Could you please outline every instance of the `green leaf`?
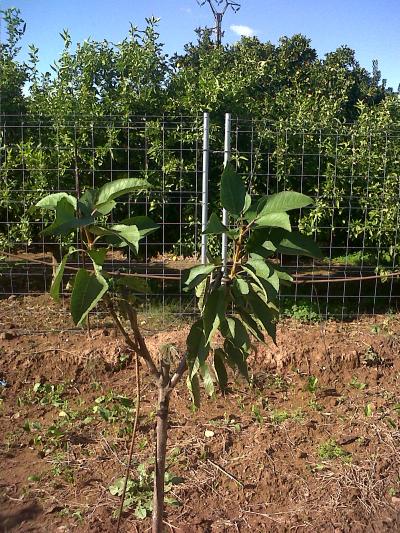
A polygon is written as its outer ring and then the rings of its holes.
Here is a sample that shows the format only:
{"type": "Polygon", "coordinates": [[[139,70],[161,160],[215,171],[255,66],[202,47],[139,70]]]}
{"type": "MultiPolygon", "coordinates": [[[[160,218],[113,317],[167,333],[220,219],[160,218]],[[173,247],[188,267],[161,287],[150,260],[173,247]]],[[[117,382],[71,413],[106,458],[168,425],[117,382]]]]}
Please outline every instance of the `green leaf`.
{"type": "Polygon", "coordinates": [[[143,507],[138,505],[135,509],[135,516],[139,519],[145,519],[147,515],[147,510],[143,507]]]}
{"type": "Polygon", "coordinates": [[[232,367],[236,367],[240,373],[244,376],[247,381],[249,381],[248,368],[247,366],[245,353],[234,345],[230,340],[226,340],[224,344],[224,349],[226,356],[227,360],[232,367]]]}
{"type": "Polygon", "coordinates": [[[204,305],[208,282],[207,278],[200,283],[195,287],[195,293],[197,300],[197,304],[199,309],[202,314],[204,306],[204,305]]]}
{"type": "Polygon", "coordinates": [[[137,254],[139,244],[140,236],[138,228],[135,226],[129,226],[121,224],[117,224],[110,227],[94,226],[90,227],[91,232],[96,235],[105,236],[106,241],[115,246],[122,247],[128,245],[133,252],[137,254]]]}
{"type": "Polygon", "coordinates": [[[210,372],[210,370],[209,365],[205,362],[204,362],[200,364],[199,368],[199,372],[202,378],[203,384],[206,392],[209,397],[213,396],[215,392],[214,381],[210,372]]]}
{"type": "Polygon", "coordinates": [[[245,200],[245,202],[243,210],[243,214],[246,214],[250,208],[252,203],[252,200],[250,194],[246,193],[245,200]]]}
{"type": "Polygon", "coordinates": [[[227,303],[226,300],[226,290],[225,286],[221,286],[215,290],[208,296],[204,309],[203,317],[204,331],[206,342],[206,344],[209,344],[224,317],[227,303]]]}
{"type": "Polygon", "coordinates": [[[186,383],[193,403],[198,409],[200,406],[200,389],[198,376],[199,375],[195,374],[191,376],[189,374],[186,381],[186,383]]]}
{"type": "Polygon", "coordinates": [[[228,381],[228,377],[224,362],[225,358],[225,352],[219,348],[214,351],[214,367],[218,382],[219,386],[220,386],[221,390],[225,391],[228,381]]]}
{"type": "Polygon", "coordinates": [[[41,199],[40,201],[36,203],[36,207],[49,210],[55,210],[58,203],[63,198],[67,200],[71,204],[75,212],[77,208],[77,200],[75,197],[64,192],[57,193],[51,194],[41,199]]]}
{"type": "Polygon", "coordinates": [[[212,272],[217,268],[213,263],[208,265],[199,265],[188,270],[183,273],[183,282],[186,286],[184,290],[188,291],[199,284],[212,272]]]}
{"type": "MultiPolygon", "coordinates": [[[[257,214],[257,203],[253,201],[249,207],[249,208],[244,210],[244,218],[247,222],[251,222],[256,218],[257,214]]],[[[246,200],[245,203],[246,204],[246,200]]],[[[246,205],[245,206],[246,209],[246,205]]]]}
{"type": "Polygon", "coordinates": [[[88,273],[85,269],[80,269],[75,278],[71,299],[71,312],[73,320],[76,325],[82,324],[88,314],[97,304],[108,289],[108,285],[105,279],[99,274],[96,275],[88,273]]]}
{"type": "Polygon", "coordinates": [[[140,238],[143,238],[153,233],[159,229],[159,225],[155,223],[152,219],[146,216],[135,216],[122,220],[122,224],[127,225],[135,225],[138,229],[140,234],[140,238]]]}
{"type": "Polygon", "coordinates": [[[265,279],[256,273],[254,269],[247,266],[247,263],[246,265],[242,265],[243,270],[255,281],[262,290],[264,292],[264,296],[266,300],[266,302],[269,298],[269,288],[268,283],[265,279]]]}
{"type": "Polygon", "coordinates": [[[255,219],[254,223],[256,227],[275,227],[282,228],[290,232],[291,231],[291,227],[289,215],[285,212],[270,213],[259,216],[255,219]]]}
{"type": "Polygon", "coordinates": [[[256,318],[262,325],[264,329],[273,340],[276,344],[276,325],[274,321],[275,315],[263,300],[257,295],[255,291],[251,290],[249,297],[249,302],[253,310],[253,314],[256,318]]]}
{"type": "Polygon", "coordinates": [[[222,322],[220,326],[220,330],[222,334],[225,338],[230,338],[235,346],[243,350],[243,351],[247,351],[250,347],[250,341],[249,336],[246,329],[243,325],[242,322],[235,317],[226,317],[226,319],[222,322]]]}
{"type": "Polygon", "coordinates": [[[42,235],[46,235],[50,234],[55,235],[68,235],[71,231],[90,224],[94,221],[93,217],[75,218],[75,209],[68,199],[64,197],[59,200],[56,206],[56,214],[55,219],[51,225],[41,232],[42,235]]]}
{"type": "Polygon", "coordinates": [[[117,234],[129,247],[137,255],[139,246],[140,234],[138,228],[135,226],[129,226],[121,224],[117,224],[110,227],[109,229],[117,234]]]}
{"type": "Polygon", "coordinates": [[[55,301],[59,301],[59,293],[60,287],[64,272],[65,266],[67,262],[70,253],[66,253],[68,254],[65,254],[62,260],[57,267],[52,284],[50,290],[50,295],[55,301]]]}
{"type": "Polygon", "coordinates": [[[249,287],[248,283],[244,280],[240,278],[235,279],[235,283],[238,289],[242,295],[246,296],[249,292],[249,287]]]}
{"type": "Polygon", "coordinates": [[[212,213],[209,220],[205,230],[202,234],[208,234],[217,235],[225,233],[227,233],[229,230],[220,220],[217,214],[216,213],[212,213]]]}
{"type": "Polygon", "coordinates": [[[93,249],[87,251],[88,254],[91,258],[94,264],[97,267],[101,269],[104,263],[106,256],[107,252],[107,248],[101,248],[97,249],[93,249]]]}
{"type": "Polygon", "coordinates": [[[203,320],[199,318],[192,326],[188,336],[186,342],[188,353],[188,360],[189,366],[194,364],[194,362],[197,358],[200,362],[204,362],[208,355],[209,351],[209,343],[206,343],[205,335],[203,325],[203,320]]]}
{"type": "Polygon", "coordinates": [[[246,202],[246,189],[241,177],[237,174],[230,163],[228,163],[225,168],[222,174],[220,189],[221,204],[228,212],[230,214],[237,217],[243,212],[246,202]]]}
{"type": "Polygon", "coordinates": [[[231,295],[235,305],[246,307],[246,299],[249,292],[249,287],[247,281],[237,277],[234,281],[231,287],[230,286],[231,295]]]}
{"type": "Polygon", "coordinates": [[[269,238],[271,230],[264,228],[260,228],[253,231],[246,244],[246,249],[249,254],[255,254],[263,258],[268,258],[275,254],[276,248],[269,238]]]}
{"type": "Polygon", "coordinates": [[[94,207],[97,211],[103,206],[116,198],[134,191],[147,189],[149,185],[146,180],[135,178],[126,178],[122,179],[119,179],[108,183],[102,186],[97,192],[94,207]]]}
{"type": "Polygon", "coordinates": [[[290,285],[291,282],[293,282],[293,277],[287,272],[279,268],[274,265],[274,270],[276,273],[281,283],[283,282],[284,284],[289,285],[290,285]]]}
{"type": "Polygon", "coordinates": [[[280,230],[273,230],[271,233],[271,239],[279,252],[288,255],[298,255],[316,258],[322,258],[323,256],[321,251],[314,240],[298,232],[291,232],[280,230]]]}
{"type": "Polygon", "coordinates": [[[309,197],[303,194],[293,191],[285,191],[262,198],[259,202],[257,210],[260,216],[272,213],[280,213],[295,209],[299,209],[313,204],[313,200],[309,197]]]}
{"type": "Polygon", "coordinates": [[[94,211],[94,205],[96,193],[96,191],[92,189],[87,189],[82,195],[79,199],[78,203],[78,207],[84,216],[91,216],[93,211],[94,211]]]}
{"type": "Polygon", "coordinates": [[[258,340],[263,343],[265,343],[264,335],[263,334],[260,330],[259,326],[252,316],[246,310],[241,307],[238,307],[237,310],[240,316],[245,324],[247,328],[254,337],[258,340]]]}

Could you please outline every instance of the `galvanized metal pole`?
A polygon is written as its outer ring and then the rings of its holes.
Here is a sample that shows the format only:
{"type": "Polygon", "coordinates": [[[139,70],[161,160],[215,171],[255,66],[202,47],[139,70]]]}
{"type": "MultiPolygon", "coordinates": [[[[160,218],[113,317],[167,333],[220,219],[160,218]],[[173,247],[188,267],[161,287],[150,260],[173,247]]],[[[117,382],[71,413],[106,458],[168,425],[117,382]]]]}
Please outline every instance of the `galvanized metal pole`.
{"type": "MultiPolygon", "coordinates": [[[[224,169],[230,160],[231,154],[231,114],[226,112],[225,117],[225,129],[224,152],[224,169]]],[[[227,265],[228,257],[227,258],[228,250],[228,239],[226,234],[222,234],[222,254],[223,272],[223,276],[226,277],[228,273],[227,265]]],[[[224,225],[228,226],[229,224],[228,212],[223,208],[222,215],[222,221],[224,225]]]]}
{"type": "Polygon", "coordinates": [[[209,113],[205,112],[203,116],[203,148],[202,171],[202,215],[201,226],[202,230],[201,241],[201,262],[204,266],[207,262],[207,235],[204,234],[207,224],[208,218],[208,193],[209,171],[209,113]]]}

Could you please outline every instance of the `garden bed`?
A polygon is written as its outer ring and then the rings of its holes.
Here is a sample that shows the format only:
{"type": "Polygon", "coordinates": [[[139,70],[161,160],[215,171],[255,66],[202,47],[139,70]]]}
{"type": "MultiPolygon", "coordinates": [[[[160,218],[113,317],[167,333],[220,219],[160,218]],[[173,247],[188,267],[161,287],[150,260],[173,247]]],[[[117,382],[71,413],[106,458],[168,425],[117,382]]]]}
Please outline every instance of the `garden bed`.
{"type": "MultiPolygon", "coordinates": [[[[173,395],[168,454],[168,504],[166,510],[166,531],[197,532],[282,531],[379,532],[400,530],[400,323],[398,315],[382,315],[346,323],[329,322],[305,324],[290,318],[280,322],[277,346],[255,347],[251,356],[254,375],[250,389],[242,380],[231,375],[227,394],[208,399],[203,394],[203,406],[194,413],[184,382],[173,395]]],[[[135,398],[135,375],[126,346],[113,330],[95,321],[90,335],[85,331],[73,331],[67,313],[45,296],[0,300],[0,352],[1,408],[0,531],[59,531],[102,532],[115,531],[119,497],[112,495],[125,470],[135,398]]],[[[131,508],[124,516],[122,531],[148,531],[150,518],[143,518],[150,493],[154,436],[154,393],[151,383],[144,377],[141,414],[132,470],[131,508]]],[[[148,343],[155,355],[160,344],[175,342],[180,349],[189,329],[184,320],[161,324],[148,315],[142,315],[143,328],[148,328],[148,343]]]]}

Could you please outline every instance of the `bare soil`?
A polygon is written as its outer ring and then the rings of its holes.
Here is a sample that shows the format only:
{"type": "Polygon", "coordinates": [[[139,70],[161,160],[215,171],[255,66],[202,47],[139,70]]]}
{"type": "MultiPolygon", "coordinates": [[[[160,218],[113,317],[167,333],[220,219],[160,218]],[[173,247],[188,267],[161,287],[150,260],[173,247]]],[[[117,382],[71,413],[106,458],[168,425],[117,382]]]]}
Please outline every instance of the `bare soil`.
{"type": "MultiPolygon", "coordinates": [[[[194,412],[184,382],[179,386],[173,397],[168,450],[168,472],[181,478],[168,494],[174,501],[166,507],[165,531],[194,533],[199,532],[395,532],[400,531],[400,321],[397,315],[361,319],[357,322],[306,324],[290,319],[280,322],[277,345],[256,346],[250,360],[253,376],[250,388],[240,377],[231,375],[227,394],[204,399],[200,410],[194,412]]],[[[44,296],[0,300],[0,408],[1,426],[0,449],[0,531],[41,532],[114,532],[119,499],[108,488],[125,473],[135,395],[134,368],[122,338],[109,328],[94,326],[90,335],[85,331],[73,332],[66,312],[44,296]]],[[[143,368],[142,407],[131,478],[138,479],[137,465],[143,464],[150,475],[152,469],[155,391],[143,368]]],[[[161,344],[172,342],[182,350],[189,325],[181,323],[146,338],[155,356],[161,344]]],[[[148,531],[150,520],[135,517],[135,506],[124,514],[122,532],[148,531]]]]}

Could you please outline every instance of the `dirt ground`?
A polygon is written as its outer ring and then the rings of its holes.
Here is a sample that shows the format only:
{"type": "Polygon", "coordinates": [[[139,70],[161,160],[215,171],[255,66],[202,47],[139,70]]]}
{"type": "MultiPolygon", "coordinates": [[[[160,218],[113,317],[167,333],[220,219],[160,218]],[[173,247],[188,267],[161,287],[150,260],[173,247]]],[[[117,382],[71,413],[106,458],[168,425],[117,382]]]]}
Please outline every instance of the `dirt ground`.
{"type": "MultiPolygon", "coordinates": [[[[218,391],[212,399],[203,395],[201,410],[193,411],[184,382],[173,395],[168,452],[168,504],[166,508],[165,531],[193,533],[200,532],[400,532],[400,321],[397,315],[384,315],[346,323],[329,322],[306,324],[287,318],[280,323],[277,346],[257,347],[251,357],[252,385],[231,374],[228,392],[223,396],[218,391]]],[[[123,340],[110,328],[93,327],[90,337],[86,332],[71,332],[68,314],[45,296],[0,300],[0,531],[41,532],[114,532],[119,501],[116,482],[123,476],[127,459],[135,396],[134,368],[123,340]],[[37,333],[25,334],[29,327],[37,333]]],[[[154,434],[154,389],[143,368],[143,389],[139,431],[136,442],[129,495],[130,508],[124,514],[122,532],[148,531],[150,521],[145,515],[150,496],[154,434]]],[[[146,338],[155,355],[161,343],[172,342],[181,350],[189,326],[180,322],[146,338]]]]}

